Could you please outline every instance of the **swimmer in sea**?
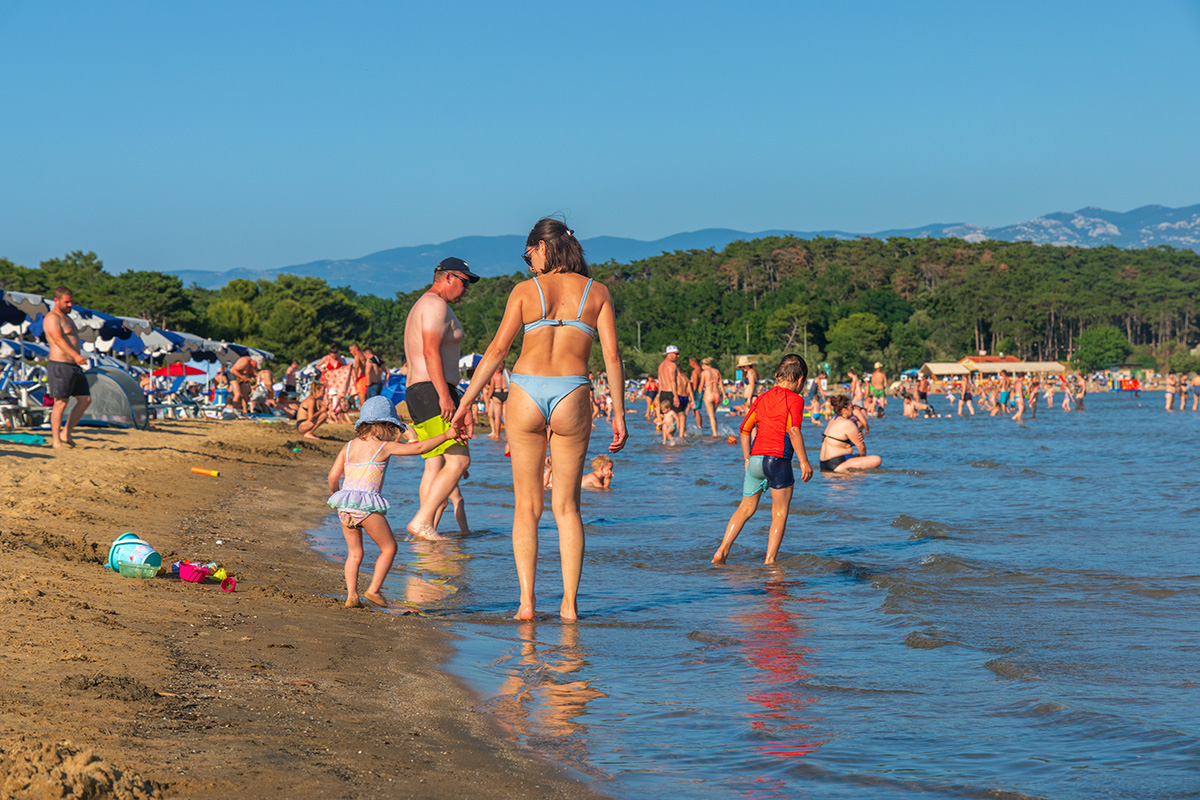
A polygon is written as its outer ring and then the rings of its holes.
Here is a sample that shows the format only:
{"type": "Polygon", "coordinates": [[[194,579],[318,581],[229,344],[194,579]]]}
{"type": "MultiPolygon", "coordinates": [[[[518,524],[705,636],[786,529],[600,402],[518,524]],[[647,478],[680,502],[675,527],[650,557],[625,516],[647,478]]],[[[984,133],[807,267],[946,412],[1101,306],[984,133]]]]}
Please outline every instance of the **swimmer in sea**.
{"type": "Polygon", "coordinates": [[[1178,392],[1179,386],[1179,380],[1175,372],[1172,370],[1167,373],[1165,384],[1165,411],[1172,411],[1176,393],[1178,392]]]}
{"type": "Polygon", "coordinates": [[[740,428],[740,436],[745,465],[742,500],[729,521],[722,541],[711,562],[724,565],[732,546],[745,524],[757,510],[762,491],[771,488],[772,514],[765,564],[774,564],[784,535],[795,481],[792,465],[793,454],[801,463],[801,481],[806,482],[811,479],[813,471],[806,454],[800,428],[803,419],[804,401],[800,394],[807,378],[807,364],[799,355],[789,354],[784,357],[775,373],[776,386],[759,397],[748,410],[740,428]]]}
{"type": "Polygon", "coordinates": [[[958,405],[958,415],[962,417],[964,405],[968,408],[972,416],[975,412],[973,402],[973,396],[974,386],[969,375],[964,378],[962,391],[959,398],[958,405]]]}
{"type": "Polygon", "coordinates": [[[866,454],[864,436],[854,420],[852,410],[848,398],[838,395],[831,399],[833,417],[827,426],[823,435],[819,461],[821,472],[831,472],[844,473],[854,469],[869,469],[879,467],[882,461],[880,456],[866,454]],[[859,455],[853,456],[853,448],[858,447],[859,455]]]}

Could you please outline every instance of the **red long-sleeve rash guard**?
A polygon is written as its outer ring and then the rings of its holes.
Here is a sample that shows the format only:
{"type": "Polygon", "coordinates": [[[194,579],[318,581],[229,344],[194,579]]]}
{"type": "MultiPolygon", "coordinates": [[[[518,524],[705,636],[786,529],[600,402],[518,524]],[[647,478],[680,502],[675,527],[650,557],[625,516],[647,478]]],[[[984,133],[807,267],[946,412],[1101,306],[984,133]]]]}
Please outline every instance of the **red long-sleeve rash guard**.
{"type": "Polygon", "coordinates": [[[751,455],[773,456],[791,459],[795,453],[787,432],[792,427],[799,428],[802,422],[804,409],[804,399],[795,392],[777,386],[757,398],[742,423],[740,430],[744,433],[749,433],[758,427],[751,449],[751,455]]]}

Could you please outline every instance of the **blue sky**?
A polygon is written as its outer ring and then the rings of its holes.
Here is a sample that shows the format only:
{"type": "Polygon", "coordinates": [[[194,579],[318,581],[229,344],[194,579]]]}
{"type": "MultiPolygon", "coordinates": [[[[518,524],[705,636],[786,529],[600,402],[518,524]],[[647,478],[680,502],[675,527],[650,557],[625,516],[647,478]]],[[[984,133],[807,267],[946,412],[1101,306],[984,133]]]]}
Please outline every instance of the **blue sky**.
{"type": "Polygon", "coordinates": [[[525,234],[539,215],[563,213],[581,237],[609,235],[648,239],[704,228],[876,231],[944,221],[999,225],[1089,205],[1124,211],[1146,204],[1200,204],[1200,2],[908,2],[840,3],[616,2],[590,4],[346,2],[71,2],[4,0],[0,6],[0,256],[28,266],[75,249],[96,251],[110,270],[272,268],[472,235],[525,234]]]}

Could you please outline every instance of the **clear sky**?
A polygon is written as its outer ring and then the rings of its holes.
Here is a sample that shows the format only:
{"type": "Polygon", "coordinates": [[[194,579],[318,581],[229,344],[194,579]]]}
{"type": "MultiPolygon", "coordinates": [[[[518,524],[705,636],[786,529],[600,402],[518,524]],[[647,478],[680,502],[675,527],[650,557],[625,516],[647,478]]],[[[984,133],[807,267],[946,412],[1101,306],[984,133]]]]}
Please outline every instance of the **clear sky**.
{"type": "Polygon", "coordinates": [[[1,0],[0,5],[0,256],[28,266],[73,250],[94,250],[114,273],[129,269],[272,268],[472,235],[525,234],[539,215],[563,213],[582,238],[604,234],[649,239],[704,228],[874,231],[940,222],[1002,225],[1090,205],[1123,212],[1144,204],[1200,204],[1200,3],[1192,1],[980,2],[606,2],[602,3],[122,1],[1,0]]]}

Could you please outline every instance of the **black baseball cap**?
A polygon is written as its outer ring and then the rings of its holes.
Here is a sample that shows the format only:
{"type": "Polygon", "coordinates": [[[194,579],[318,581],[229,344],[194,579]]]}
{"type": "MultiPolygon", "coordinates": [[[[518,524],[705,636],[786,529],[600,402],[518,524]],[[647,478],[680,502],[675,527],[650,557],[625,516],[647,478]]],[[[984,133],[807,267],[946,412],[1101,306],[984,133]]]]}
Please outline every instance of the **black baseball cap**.
{"type": "Polygon", "coordinates": [[[466,262],[456,257],[448,257],[440,262],[434,272],[457,272],[465,276],[472,283],[477,282],[481,276],[473,273],[466,262]]]}

